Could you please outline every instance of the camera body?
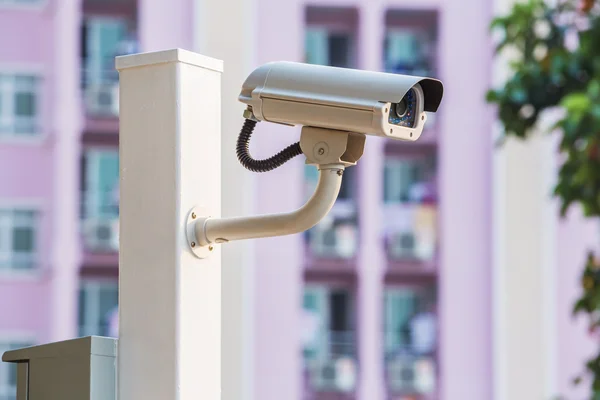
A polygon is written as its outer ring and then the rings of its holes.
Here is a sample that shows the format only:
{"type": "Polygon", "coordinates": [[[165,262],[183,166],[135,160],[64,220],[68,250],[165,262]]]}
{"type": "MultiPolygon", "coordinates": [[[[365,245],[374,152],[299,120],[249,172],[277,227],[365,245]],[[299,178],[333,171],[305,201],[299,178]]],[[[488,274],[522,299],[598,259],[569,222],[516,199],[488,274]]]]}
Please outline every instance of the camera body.
{"type": "Polygon", "coordinates": [[[253,71],[243,84],[239,100],[248,105],[257,120],[290,125],[298,125],[361,133],[403,140],[416,141],[421,134],[427,118],[426,112],[436,112],[443,96],[443,86],[440,80],[428,78],[290,62],[273,62],[264,65],[253,71]]]}

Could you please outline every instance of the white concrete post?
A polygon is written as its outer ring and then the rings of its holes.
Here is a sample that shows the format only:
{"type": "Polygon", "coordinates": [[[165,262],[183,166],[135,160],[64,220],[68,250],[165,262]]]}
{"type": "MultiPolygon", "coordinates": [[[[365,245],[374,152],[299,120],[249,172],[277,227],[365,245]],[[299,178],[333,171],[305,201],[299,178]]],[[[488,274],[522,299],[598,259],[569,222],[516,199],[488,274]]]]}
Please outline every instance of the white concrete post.
{"type": "MultiPolygon", "coordinates": [[[[256,215],[256,193],[258,175],[241,167],[234,152],[238,133],[244,121],[242,115],[245,106],[237,100],[243,82],[255,66],[258,17],[258,0],[193,0],[194,12],[192,19],[194,45],[192,50],[222,59],[227,66],[226,75],[222,85],[222,129],[221,152],[222,178],[227,184],[222,186],[222,215],[256,215]],[[227,34],[223,35],[223,21],[227,21],[227,34]]],[[[222,400],[254,400],[255,347],[254,330],[255,293],[254,288],[256,258],[254,248],[254,241],[237,241],[227,245],[222,258],[222,400]]]]}
{"type": "Polygon", "coordinates": [[[221,397],[221,262],[219,246],[215,247],[210,257],[201,260],[192,255],[185,238],[185,223],[189,210],[196,205],[204,206],[214,216],[220,216],[221,71],[223,62],[176,48],[172,50],[119,57],[116,62],[120,75],[120,152],[121,184],[120,237],[118,398],[125,400],[215,400],[221,397]]]}

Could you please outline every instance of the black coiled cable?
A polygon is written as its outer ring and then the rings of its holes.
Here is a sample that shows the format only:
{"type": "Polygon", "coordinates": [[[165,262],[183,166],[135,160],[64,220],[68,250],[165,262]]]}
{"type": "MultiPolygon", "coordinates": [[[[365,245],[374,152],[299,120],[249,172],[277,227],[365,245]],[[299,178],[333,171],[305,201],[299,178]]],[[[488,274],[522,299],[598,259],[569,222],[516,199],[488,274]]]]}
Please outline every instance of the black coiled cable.
{"type": "Polygon", "coordinates": [[[246,119],[240,133],[237,141],[236,150],[237,157],[240,163],[247,169],[254,172],[265,172],[273,170],[279,167],[291,159],[303,153],[302,152],[299,141],[287,147],[272,157],[262,160],[256,160],[250,155],[249,144],[251,136],[256,125],[257,121],[249,119],[246,119]]]}

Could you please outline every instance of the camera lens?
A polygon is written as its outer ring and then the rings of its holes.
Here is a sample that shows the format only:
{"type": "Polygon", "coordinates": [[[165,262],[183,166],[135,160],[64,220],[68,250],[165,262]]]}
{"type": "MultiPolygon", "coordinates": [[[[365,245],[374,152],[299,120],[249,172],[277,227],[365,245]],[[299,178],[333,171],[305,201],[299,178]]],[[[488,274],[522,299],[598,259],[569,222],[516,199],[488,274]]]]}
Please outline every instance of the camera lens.
{"type": "Polygon", "coordinates": [[[401,118],[405,116],[407,112],[408,108],[408,104],[405,96],[399,103],[395,104],[395,113],[398,118],[401,118]]]}
{"type": "Polygon", "coordinates": [[[414,127],[416,119],[415,118],[417,110],[417,97],[414,89],[410,89],[398,103],[392,103],[390,109],[388,121],[389,123],[403,127],[414,127]]]}

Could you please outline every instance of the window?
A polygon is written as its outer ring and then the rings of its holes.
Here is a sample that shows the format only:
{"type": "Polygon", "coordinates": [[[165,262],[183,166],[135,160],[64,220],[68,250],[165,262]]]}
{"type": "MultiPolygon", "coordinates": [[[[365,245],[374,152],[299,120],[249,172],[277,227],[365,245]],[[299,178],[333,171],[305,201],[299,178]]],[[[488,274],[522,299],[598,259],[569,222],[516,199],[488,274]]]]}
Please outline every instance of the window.
{"type": "Polygon", "coordinates": [[[350,322],[351,315],[350,314],[350,294],[345,290],[335,290],[330,293],[329,300],[330,318],[329,327],[332,332],[344,332],[350,330],[351,325],[350,322]]]}
{"type": "Polygon", "coordinates": [[[36,266],[37,256],[37,238],[38,212],[31,210],[0,209],[0,270],[30,270],[36,266]]]}
{"type": "Polygon", "coordinates": [[[325,322],[327,310],[326,307],[326,295],[323,289],[319,288],[306,288],[303,297],[303,349],[305,358],[316,358],[321,351],[320,350],[325,328],[325,322]]]}
{"type": "Polygon", "coordinates": [[[130,20],[116,17],[88,17],[82,27],[81,34],[81,41],[82,47],[81,52],[84,68],[83,77],[86,113],[91,117],[112,118],[118,116],[118,73],[115,68],[114,60],[115,56],[136,53],[138,49],[136,35],[130,20]]]}
{"type": "Polygon", "coordinates": [[[426,153],[387,155],[384,168],[384,215],[383,226],[386,243],[387,253],[391,259],[430,262],[434,260],[437,250],[437,192],[435,174],[436,169],[434,156],[426,153]]]}
{"type": "Polygon", "coordinates": [[[353,321],[353,301],[351,293],[345,289],[335,289],[324,287],[307,287],[304,292],[303,306],[306,319],[304,353],[306,358],[327,358],[345,355],[350,355],[354,354],[353,321]]]}
{"type": "Polygon", "coordinates": [[[428,287],[413,288],[391,288],[386,290],[384,296],[384,316],[385,326],[384,339],[387,381],[392,393],[408,393],[431,394],[435,389],[435,369],[437,346],[437,316],[435,310],[435,302],[434,291],[428,287]]]}
{"type": "Polygon", "coordinates": [[[18,74],[8,74],[0,72],[0,137],[11,136],[30,136],[39,133],[40,129],[39,122],[39,105],[38,92],[40,79],[34,75],[18,74]]]}
{"type": "Polygon", "coordinates": [[[83,159],[82,170],[82,193],[83,243],[86,251],[97,253],[114,253],[118,251],[119,213],[119,157],[117,149],[95,149],[86,151],[83,159]]]}
{"type": "Polygon", "coordinates": [[[423,11],[391,10],[386,13],[386,24],[387,30],[384,45],[384,64],[386,72],[424,76],[435,76],[435,52],[437,29],[437,16],[435,12],[423,11]]]}
{"type": "Polygon", "coordinates": [[[386,54],[385,67],[386,71],[401,74],[405,74],[421,76],[429,76],[432,71],[426,51],[426,47],[423,49],[423,43],[427,43],[426,40],[420,32],[416,32],[405,29],[391,29],[387,31],[386,40],[385,56],[386,54]]]}
{"type": "Polygon", "coordinates": [[[304,364],[312,389],[317,391],[336,392],[351,392],[355,387],[357,379],[357,371],[355,338],[353,328],[353,300],[351,292],[345,289],[322,287],[307,287],[304,293],[304,319],[303,334],[304,364]]]}
{"type": "Polygon", "coordinates": [[[384,172],[384,199],[386,203],[412,203],[435,202],[436,198],[435,182],[435,158],[427,155],[418,155],[420,156],[402,157],[388,156],[385,161],[384,172]]]}
{"type": "Polygon", "coordinates": [[[83,175],[84,179],[83,185],[84,195],[84,214],[85,218],[96,219],[115,219],[118,217],[119,193],[119,157],[118,150],[88,150],[85,155],[84,171],[83,175]]]}
{"type": "Polygon", "coordinates": [[[306,12],[305,53],[305,62],[313,64],[350,68],[355,65],[355,33],[358,19],[356,10],[345,8],[333,8],[307,7],[306,12]]]}
{"type": "Polygon", "coordinates": [[[409,348],[411,343],[410,320],[417,310],[417,294],[412,290],[408,290],[397,289],[395,290],[386,290],[384,295],[385,303],[385,348],[387,353],[409,348]]]}
{"type": "MultiPolygon", "coordinates": [[[[0,400],[16,400],[17,369],[17,365],[13,363],[4,363],[0,362],[0,400]]],[[[0,355],[7,351],[9,351],[31,346],[33,345],[29,342],[13,341],[9,342],[5,341],[0,341],[0,355]]]]}
{"type": "Polygon", "coordinates": [[[306,62],[313,64],[326,65],[340,67],[349,67],[352,63],[352,38],[350,33],[340,32],[331,32],[326,28],[314,27],[308,27],[306,34],[306,62]]]}
{"type": "Polygon", "coordinates": [[[100,17],[90,17],[85,22],[83,29],[82,49],[85,68],[84,76],[86,84],[95,85],[105,84],[118,81],[118,75],[114,65],[114,56],[132,53],[136,51],[135,41],[129,28],[127,19],[100,17]]]}
{"type": "Polygon", "coordinates": [[[83,281],[79,293],[79,332],[80,336],[88,336],[93,335],[106,336],[110,336],[113,330],[111,325],[118,305],[118,283],[115,281],[83,281]]]}

